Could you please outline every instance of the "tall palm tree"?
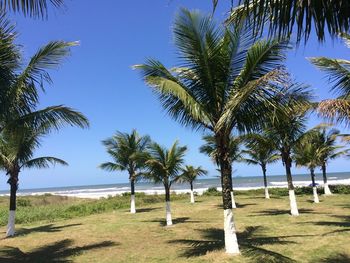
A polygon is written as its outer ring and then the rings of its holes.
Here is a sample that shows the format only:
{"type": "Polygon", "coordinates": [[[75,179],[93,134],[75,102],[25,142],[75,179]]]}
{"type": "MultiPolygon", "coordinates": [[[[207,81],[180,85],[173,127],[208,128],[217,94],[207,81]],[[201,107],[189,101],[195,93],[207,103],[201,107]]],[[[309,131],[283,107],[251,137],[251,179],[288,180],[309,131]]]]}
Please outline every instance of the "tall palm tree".
{"type": "MultiPolygon", "coordinates": [[[[58,164],[67,165],[66,162],[58,158],[49,156],[45,157],[39,157],[33,158],[35,149],[40,146],[40,137],[44,135],[38,131],[31,128],[33,127],[23,127],[15,132],[2,131],[0,135],[0,169],[5,171],[9,178],[7,182],[11,186],[10,195],[9,218],[6,235],[7,237],[15,235],[15,223],[16,201],[16,197],[19,181],[19,174],[23,168],[48,168],[50,164],[58,164]]],[[[45,127],[44,131],[46,131],[45,127]]]]}
{"type": "Polygon", "coordinates": [[[52,6],[57,8],[63,6],[64,2],[64,0],[0,0],[0,9],[2,12],[5,11],[12,11],[16,13],[21,13],[25,16],[27,16],[35,18],[46,18],[48,14],[48,10],[49,8],[48,4],[49,2],[52,6]]]}
{"type": "Polygon", "coordinates": [[[291,156],[293,147],[297,144],[304,134],[306,119],[306,113],[310,106],[309,102],[312,98],[311,94],[304,85],[298,84],[290,84],[289,91],[284,94],[283,97],[285,101],[284,106],[282,110],[277,109],[271,117],[270,121],[267,123],[266,132],[271,139],[275,142],[275,147],[279,152],[281,156],[282,162],[285,167],[289,193],[291,215],[298,216],[299,212],[297,207],[291,170],[292,166],[292,158],[291,156]]]}
{"type": "Polygon", "coordinates": [[[329,129],[328,132],[326,127],[321,127],[314,131],[316,137],[315,141],[316,141],[320,149],[318,153],[318,157],[319,159],[323,177],[324,187],[324,195],[330,195],[332,194],[329,188],[327,177],[327,165],[329,161],[335,159],[348,153],[347,149],[344,150],[342,145],[337,145],[337,138],[341,136],[340,131],[336,129],[329,129]]]}
{"type": "MultiPolygon", "coordinates": [[[[327,74],[329,84],[332,83],[331,91],[332,91],[339,95],[339,97],[335,99],[328,99],[320,102],[318,109],[319,113],[332,121],[343,122],[348,126],[350,123],[350,61],[343,59],[334,59],[323,57],[314,57],[309,59],[311,63],[327,74]]],[[[343,38],[346,45],[350,48],[350,35],[343,33],[339,35],[343,38]]]]}
{"type": "MultiPolygon", "coordinates": [[[[233,162],[239,160],[241,157],[241,153],[240,146],[242,142],[242,141],[241,137],[237,136],[230,135],[228,146],[229,156],[230,161],[231,165],[231,175],[230,182],[231,192],[232,208],[237,208],[236,203],[234,198],[233,187],[233,179],[232,168],[233,162]]],[[[200,147],[199,151],[209,156],[218,167],[220,170],[220,163],[218,157],[218,148],[217,146],[215,137],[212,135],[206,135],[202,138],[205,142],[205,144],[200,147]]]]}
{"type": "Polygon", "coordinates": [[[126,133],[118,132],[112,137],[107,139],[102,142],[107,149],[108,154],[112,157],[113,161],[111,162],[106,162],[101,164],[100,167],[101,168],[108,171],[127,171],[129,174],[129,178],[131,186],[131,204],[130,213],[136,213],[135,200],[135,183],[145,167],[145,156],[147,156],[147,148],[150,142],[150,136],[140,136],[135,129],[130,134],[126,133]]]}
{"type": "MultiPolygon", "coordinates": [[[[270,35],[274,36],[283,37],[291,35],[295,30],[298,42],[303,38],[307,41],[312,31],[314,31],[319,41],[324,41],[327,33],[333,38],[340,32],[347,32],[350,28],[350,4],[348,1],[331,0],[306,1],[294,0],[240,0],[238,6],[231,10],[228,22],[249,18],[249,23],[253,28],[256,33],[262,33],[267,27],[270,35]]],[[[217,4],[218,0],[213,0],[214,6],[217,4]]]]}
{"type": "MultiPolygon", "coordinates": [[[[26,139],[17,139],[18,134],[26,133],[22,137],[31,137],[28,133],[40,136],[48,133],[54,130],[58,130],[65,125],[76,126],[83,128],[87,128],[89,124],[86,117],[80,113],[68,107],[60,105],[47,107],[43,109],[37,109],[39,101],[38,89],[44,90],[45,84],[53,84],[48,70],[57,68],[61,64],[63,60],[70,52],[70,47],[77,44],[73,42],[53,41],[42,47],[29,59],[29,63],[25,65],[23,57],[19,50],[19,46],[14,43],[16,36],[14,29],[7,21],[0,17],[0,23],[6,27],[0,27],[0,35],[6,42],[0,41],[0,72],[1,76],[0,87],[0,136],[5,149],[0,154],[4,154],[3,169],[7,170],[6,166],[11,160],[11,156],[17,154],[16,147],[22,147],[19,144],[23,142],[23,148],[27,143],[26,139]],[[6,149],[7,145],[13,144],[17,146],[13,149],[13,153],[6,149]],[[7,151],[12,155],[6,157],[7,151]]],[[[42,167],[46,167],[48,162],[54,163],[59,160],[45,158],[29,162],[31,157],[29,149],[27,159],[23,156],[17,166],[10,178],[9,182],[11,186],[11,200],[14,200],[17,188],[18,174],[14,173],[19,171],[19,167],[23,166],[34,167],[40,167],[39,163],[42,162],[42,167]]],[[[7,235],[9,236],[14,234],[14,221],[15,211],[14,201],[10,202],[9,229],[7,235]]],[[[17,153],[21,155],[22,151],[17,153]]]]}
{"type": "Polygon", "coordinates": [[[264,120],[273,104],[273,98],[278,91],[269,84],[273,81],[277,83],[284,79],[285,75],[281,67],[285,59],[285,51],[288,47],[287,43],[273,40],[265,41],[258,41],[252,44],[254,40],[250,32],[239,27],[226,27],[221,24],[216,24],[209,14],[205,16],[197,12],[191,12],[182,8],[176,17],[173,28],[174,34],[174,41],[178,51],[179,66],[169,70],[159,61],[150,58],[145,64],[133,66],[142,73],[145,81],[153,90],[170,116],[184,125],[196,129],[204,129],[214,134],[218,151],[218,160],[220,164],[224,215],[225,243],[226,253],[238,255],[239,251],[233,217],[231,195],[231,164],[228,145],[230,135],[234,129],[240,132],[257,129],[264,120]]]}
{"type": "Polygon", "coordinates": [[[314,131],[307,131],[304,135],[300,141],[294,146],[293,151],[293,157],[297,166],[304,166],[309,169],[311,178],[313,191],[314,203],[319,203],[319,200],[317,192],[317,187],[315,181],[315,170],[320,164],[319,153],[322,149],[318,143],[318,134],[314,131]]]}
{"type": "Polygon", "coordinates": [[[249,164],[260,165],[263,175],[265,191],[265,198],[269,200],[270,196],[268,190],[267,178],[266,174],[267,168],[267,164],[273,163],[281,158],[276,149],[274,141],[270,137],[265,134],[252,133],[246,136],[246,145],[247,149],[242,151],[243,156],[241,160],[249,164]],[[244,154],[249,156],[247,158],[244,154]]]}
{"type": "Polygon", "coordinates": [[[184,162],[184,157],[187,147],[178,145],[178,141],[175,141],[173,145],[168,149],[165,148],[156,143],[152,143],[149,148],[150,154],[150,159],[145,162],[148,168],[145,178],[147,178],[155,183],[163,183],[165,190],[166,214],[166,225],[168,226],[172,225],[171,209],[170,204],[170,190],[173,183],[179,180],[180,175],[182,170],[182,166],[184,162]]]}
{"type": "Polygon", "coordinates": [[[182,169],[182,173],[179,178],[179,182],[186,182],[190,184],[191,193],[190,191],[191,197],[191,203],[195,203],[193,187],[193,183],[197,178],[199,176],[206,175],[207,173],[207,171],[203,169],[202,168],[201,166],[197,167],[191,166],[192,165],[187,165],[182,169]]]}

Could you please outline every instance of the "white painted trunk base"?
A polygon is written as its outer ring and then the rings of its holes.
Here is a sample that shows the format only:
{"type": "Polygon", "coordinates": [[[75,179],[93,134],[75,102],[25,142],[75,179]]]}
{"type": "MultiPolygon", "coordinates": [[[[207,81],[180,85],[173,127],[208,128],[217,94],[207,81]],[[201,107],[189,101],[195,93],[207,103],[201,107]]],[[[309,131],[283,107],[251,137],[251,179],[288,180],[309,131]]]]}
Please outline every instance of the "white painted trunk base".
{"type": "Polygon", "coordinates": [[[319,203],[319,200],[317,192],[317,187],[313,187],[313,191],[314,203],[319,203]]]}
{"type": "Polygon", "coordinates": [[[299,214],[297,206],[297,204],[294,190],[289,190],[289,197],[290,201],[291,215],[294,216],[298,216],[299,214]]]}
{"type": "Polygon", "coordinates": [[[13,210],[10,210],[9,213],[8,223],[7,228],[6,237],[14,236],[15,234],[15,212],[17,211],[13,210]]]}
{"type": "Polygon", "coordinates": [[[225,209],[224,212],[224,227],[225,243],[225,247],[226,253],[231,254],[240,254],[239,249],[234,222],[234,219],[232,209],[225,209]]]}
{"type": "Polygon", "coordinates": [[[130,213],[136,213],[135,199],[135,195],[131,195],[131,202],[130,213]]]}
{"type": "Polygon", "coordinates": [[[332,195],[332,193],[327,182],[326,184],[325,182],[324,187],[324,194],[327,195],[332,195]]]}
{"type": "Polygon", "coordinates": [[[166,203],[166,225],[169,226],[173,224],[172,221],[171,212],[170,203],[168,200],[166,203]]]}
{"type": "Polygon", "coordinates": [[[232,204],[232,208],[237,208],[236,205],[234,197],[233,191],[231,191],[231,196],[232,204]]]}
{"type": "Polygon", "coordinates": [[[191,197],[191,203],[195,203],[194,194],[194,193],[192,189],[190,193],[191,197]]]}
{"type": "Polygon", "coordinates": [[[268,187],[265,187],[265,197],[266,199],[270,199],[269,190],[268,192],[268,187]]]}

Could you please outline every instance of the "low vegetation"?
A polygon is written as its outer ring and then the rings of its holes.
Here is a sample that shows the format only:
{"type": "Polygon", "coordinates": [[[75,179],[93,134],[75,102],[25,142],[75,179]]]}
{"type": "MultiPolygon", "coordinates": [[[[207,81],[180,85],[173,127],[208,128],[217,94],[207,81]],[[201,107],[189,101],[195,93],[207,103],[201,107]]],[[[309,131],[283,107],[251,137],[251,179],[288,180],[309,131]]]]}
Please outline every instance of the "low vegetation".
{"type": "MultiPolygon", "coordinates": [[[[222,222],[222,201],[220,196],[198,196],[196,204],[191,204],[186,195],[173,196],[173,226],[165,228],[163,196],[138,196],[139,206],[137,214],[129,214],[129,196],[124,196],[100,200],[82,200],[52,196],[20,198],[29,201],[33,207],[19,207],[18,212],[28,208],[28,215],[43,208],[58,207],[58,202],[62,202],[62,211],[73,216],[78,203],[83,207],[93,208],[106,206],[106,211],[93,215],[77,217],[65,220],[53,217],[55,222],[51,223],[49,219],[38,222],[17,225],[17,237],[0,240],[0,262],[47,262],[49,256],[51,262],[178,262],[240,262],[350,262],[350,256],[348,240],[350,231],[349,216],[349,195],[337,194],[330,196],[320,195],[320,204],[313,204],[311,194],[298,195],[300,217],[288,216],[289,201],[287,196],[280,196],[272,191],[270,200],[265,200],[263,190],[259,192],[255,191],[240,192],[236,194],[237,207],[234,211],[240,245],[241,255],[231,258],[224,253],[222,222]]],[[[0,235],[4,235],[5,227],[0,227],[0,235]]],[[[81,214],[87,213],[79,210],[81,214]]],[[[3,199],[0,206],[4,205],[3,199]]]]}
{"type": "MultiPolygon", "coordinates": [[[[63,196],[57,196],[48,194],[37,196],[26,196],[17,198],[18,206],[16,219],[16,223],[23,224],[38,222],[52,222],[64,219],[68,219],[102,213],[126,209],[130,206],[130,193],[125,193],[121,196],[103,198],[96,200],[76,198],[63,196]]],[[[147,195],[143,193],[136,193],[137,203],[139,207],[155,204],[163,205],[165,196],[163,195],[147,195]]],[[[8,197],[0,197],[0,226],[4,226],[7,224],[8,204],[8,197]]],[[[235,191],[235,195],[239,197],[264,197],[264,189],[257,189],[246,191],[235,191]]],[[[350,194],[350,186],[344,185],[331,185],[330,188],[336,194],[350,194]]],[[[284,188],[270,188],[271,198],[288,196],[288,190],[284,188]]],[[[312,187],[297,187],[296,190],[297,197],[304,194],[306,199],[312,196],[312,187]]],[[[171,201],[180,201],[185,204],[189,199],[189,194],[171,194],[171,201]]],[[[203,196],[221,196],[221,193],[214,186],[203,193],[203,196]]],[[[319,193],[323,192],[321,186],[319,193]]]]}

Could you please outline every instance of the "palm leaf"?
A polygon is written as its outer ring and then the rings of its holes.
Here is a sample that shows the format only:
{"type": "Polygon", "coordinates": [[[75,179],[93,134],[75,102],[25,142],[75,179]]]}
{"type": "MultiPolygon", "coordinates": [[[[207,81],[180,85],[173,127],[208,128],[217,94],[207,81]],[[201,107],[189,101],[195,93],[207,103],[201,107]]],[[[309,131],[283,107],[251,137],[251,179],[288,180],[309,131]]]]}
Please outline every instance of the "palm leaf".
{"type": "Polygon", "coordinates": [[[68,163],[61,159],[54,157],[37,157],[39,158],[35,158],[28,161],[23,164],[23,167],[32,168],[36,168],[40,169],[45,168],[49,168],[50,165],[54,165],[58,164],[67,166],[68,164],[68,163]]]}
{"type": "Polygon", "coordinates": [[[48,1],[53,6],[57,8],[63,6],[64,0],[1,0],[0,3],[0,8],[1,10],[5,10],[12,11],[16,13],[22,13],[26,16],[37,18],[46,18],[48,13],[48,1]]]}

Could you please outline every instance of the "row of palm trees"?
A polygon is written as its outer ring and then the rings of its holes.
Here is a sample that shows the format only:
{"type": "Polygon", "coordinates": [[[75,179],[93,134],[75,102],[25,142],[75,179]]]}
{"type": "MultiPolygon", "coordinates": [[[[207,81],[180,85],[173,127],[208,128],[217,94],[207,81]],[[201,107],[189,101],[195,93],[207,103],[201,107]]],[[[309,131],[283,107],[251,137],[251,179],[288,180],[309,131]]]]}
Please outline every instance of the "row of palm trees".
{"type": "MultiPolygon", "coordinates": [[[[233,22],[229,25],[216,24],[211,17],[203,15],[196,11],[191,12],[183,8],[175,18],[174,27],[174,41],[177,51],[179,64],[169,69],[159,61],[154,59],[148,59],[146,63],[134,66],[141,74],[146,84],[151,87],[165,109],[171,117],[185,126],[210,132],[214,139],[215,149],[215,161],[219,166],[221,177],[224,218],[225,244],[226,253],[237,254],[239,250],[234,223],[232,210],[232,160],[230,154],[230,138],[233,133],[245,134],[266,132],[273,139],[276,153],[280,156],[286,170],[291,210],[292,215],[299,215],[296,201],[292,176],[293,152],[304,136],[307,116],[311,110],[315,109],[312,93],[306,85],[295,83],[291,81],[284,67],[286,53],[290,46],[288,39],[281,38],[266,40],[258,40],[255,33],[250,24],[241,20],[240,23],[233,22]]],[[[347,71],[342,73],[346,77],[340,78],[332,67],[318,64],[334,74],[336,85],[347,96],[349,88],[343,78],[348,79],[347,71]]],[[[340,111],[325,109],[324,105],[330,101],[321,104],[318,109],[331,114],[327,116],[336,119],[340,111]]],[[[349,107],[344,107],[343,118],[347,119],[349,107]]],[[[313,63],[318,60],[314,58],[313,63]]]]}
{"type": "MultiPolygon", "coordinates": [[[[312,24],[316,27],[315,31],[320,41],[324,40],[326,29],[334,37],[341,32],[347,32],[349,28],[349,4],[345,1],[324,0],[320,1],[283,1],[276,6],[275,1],[244,0],[244,5],[231,10],[228,26],[216,26],[209,16],[205,17],[198,14],[183,10],[176,20],[174,30],[176,44],[179,50],[180,66],[168,71],[159,61],[149,60],[146,64],[135,67],[141,70],[146,82],[155,90],[164,106],[172,117],[186,125],[207,130],[213,134],[217,147],[217,156],[222,179],[225,231],[225,244],[227,253],[239,253],[231,207],[232,182],[231,178],[232,170],[229,154],[228,144],[232,131],[247,132],[258,131],[269,126],[265,123],[273,123],[276,130],[270,129],[270,133],[277,135],[278,150],[285,165],[291,200],[293,199],[294,189],[291,178],[292,150],[299,140],[299,133],[305,128],[297,122],[305,117],[300,111],[308,106],[302,93],[296,93],[297,97],[283,95],[291,90],[284,90],[285,75],[283,64],[288,43],[284,38],[292,33],[293,26],[297,27],[298,41],[303,34],[306,41],[310,34],[312,24]],[[277,40],[255,42],[256,33],[264,31],[265,25],[269,25],[271,36],[278,36],[277,40]],[[252,21],[253,29],[246,30],[241,26],[245,18],[252,21]],[[289,129],[294,128],[295,136],[289,129]],[[287,122],[282,119],[291,117],[287,122]]],[[[13,134],[25,126],[32,122],[32,126],[43,134],[49,130],[50,125],[40,125],[45,120],[52,124],[56,129],[65,122],[72,124],[67,117],[56,113],[47,118],[32,113],[37,103],[36,87],[41,79],[48,80],[48,74],[39,68],[50,66],[46,59],[28,71],[34,78],[25,77],[23,82],[19,81],[19,90],[3,88],[13,86],[11,78],[21,76],[18,72],[18,49],[13,43],[14,34],[7,34],[10,30],[5,23],[1,23],[0,73],[1,77],[1,126],[1,132],[6,139],[6,133],[13,134]],[[62,117],[64,121],[54,122],[62,117]]],[[[315,64],[330,75],[336,90],[340,90],[340,98],[321,103],[319,108],[335,120],[349,122],[349,78],[348,61],[320,59],[315,64]]],[[[30,16],[39,17],[47,13],[47,0],[16,1],[2,0],[0,4],[1,9],[19,11],[30,16]]],[[[56,6],[62,5],[62,0],[49,0],[56,6]]],[[[80,123],[72,122],[81,126],[86,126],[86,120],[80,123]]],[[[19,180],[10,180],[11,184],[15,186],[19,180]]],[[[47,114],[51,111],[43,111],[42,114],[47,114]]],[[[219,0],[212,0],[215,5],[219,0]]],[[[59,109],[54,107],[53,113],[59,109]]],[[[61,54],[49,60],[62,56],[61,54]]],[[[27,138],[32,136],[21,136],[27,138]]]]}
{"type": "Polygon", "coordinates": [[[184,157],[187,150],[187,146],[180,146],[177,140],[169,149],[167,149],[155,142],[152,142],[149,136],[140,136],[135,129],[130,134],[126,133],[118,132],[113,136],[103,141],[108,153],[113,161],[102,163],[99,168],[109,171],[124,171],[128,172],[131,186],[131,204],[130,213],[136,213],[135,200],[135,181],[143,179],[158,184],[163,184],[165,191],[166,213],[166,223],[169,227],[172,223],[170,204],[170,194],[171,186],[176,182],[189,183],[191,190],[191,203],[194,203],[193,181],[199,176],[207,174],[207,172],[200,167],[195,167],[188,165],[184,166],[184,157]]]}

